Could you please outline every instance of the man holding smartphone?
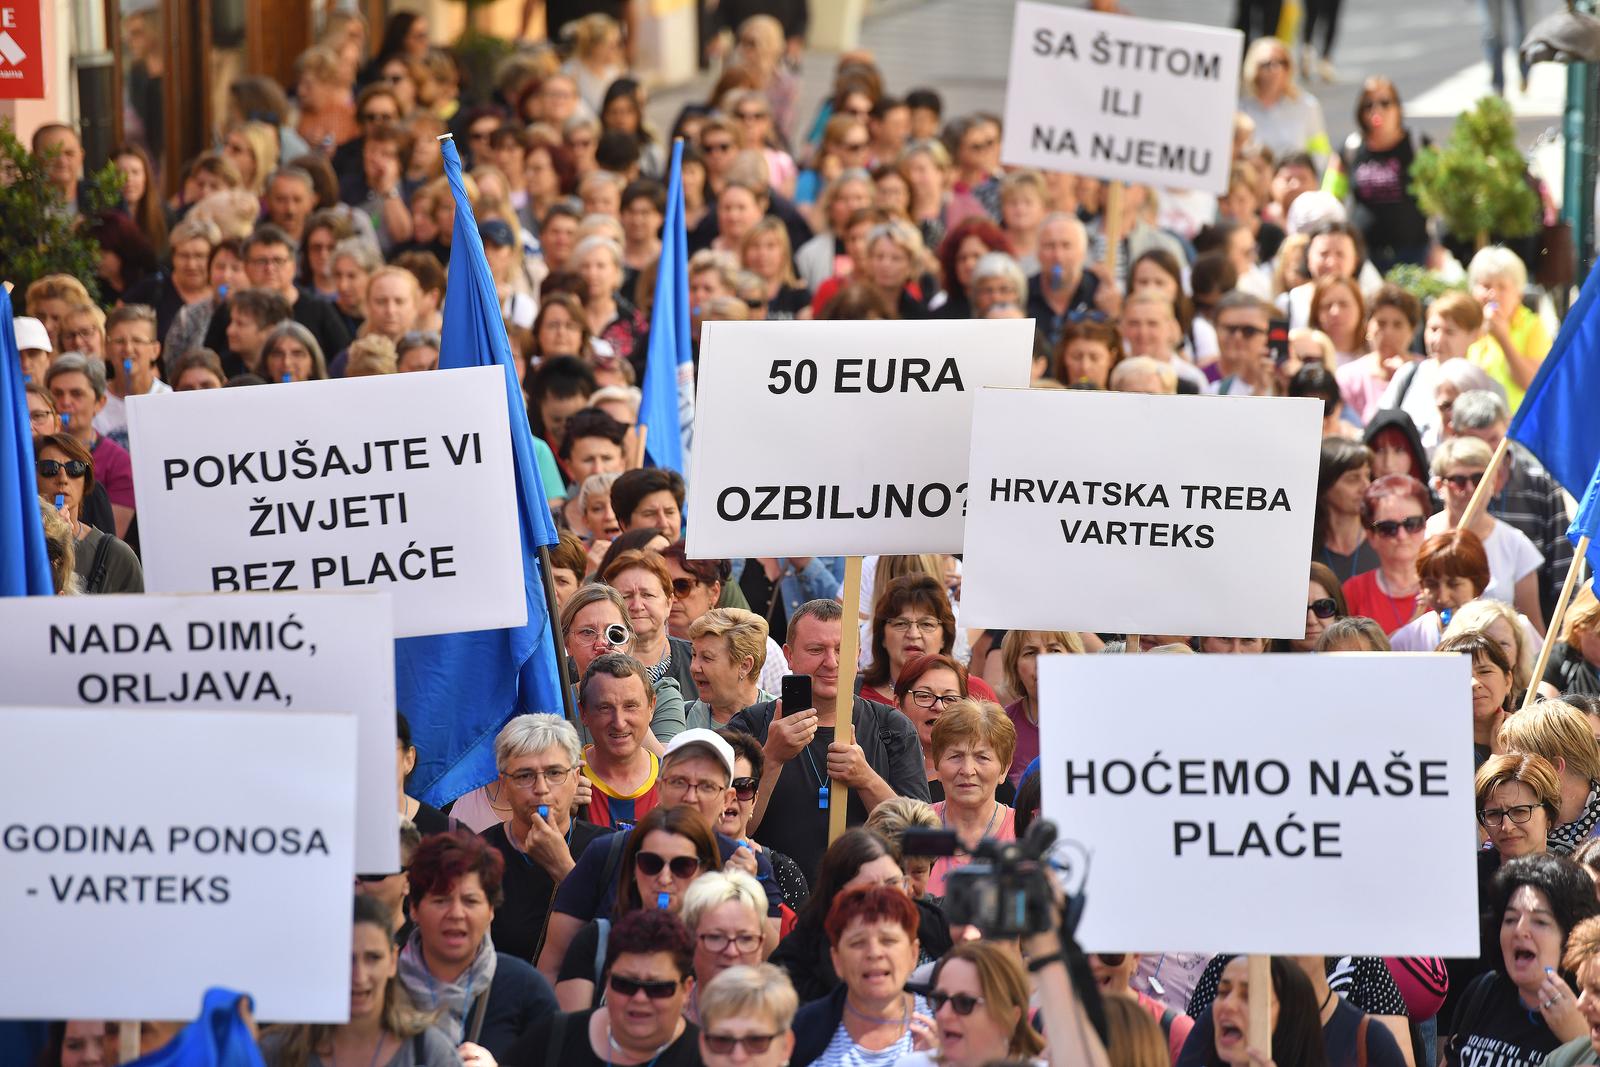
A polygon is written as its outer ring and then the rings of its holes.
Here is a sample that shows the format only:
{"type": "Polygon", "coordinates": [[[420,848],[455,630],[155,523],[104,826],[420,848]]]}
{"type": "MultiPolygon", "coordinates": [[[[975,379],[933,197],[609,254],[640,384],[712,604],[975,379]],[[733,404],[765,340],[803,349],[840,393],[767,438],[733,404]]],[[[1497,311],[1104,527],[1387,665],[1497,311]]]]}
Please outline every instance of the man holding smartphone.
{"type": "MultiPolygon", "coordinates": [[[[930,800],[920,745],[910,721],[890,707],[855,696],[853,704],[854,743],[846,745],[835,740],[843,608],[834,600],[813,600],[799,607],[791,618],[784,650],[793,673],[811,676],[811,707],[794,707],[786,700],[762,702],[735,714],[727,726],[752,734],[762,744],[766,759],[750,827],[759,843],[789,856],[813,879],[828,842],[828,816],[833,787],[849,787],[848,825],[860,825],[876,805],[897,795],[930,800]],[[770,804],[783,815],[766,822],[762,817],[770,804]]],[[[785,678],[784,693],[791,700],[799,699],[804,687],[785,678]]]]}

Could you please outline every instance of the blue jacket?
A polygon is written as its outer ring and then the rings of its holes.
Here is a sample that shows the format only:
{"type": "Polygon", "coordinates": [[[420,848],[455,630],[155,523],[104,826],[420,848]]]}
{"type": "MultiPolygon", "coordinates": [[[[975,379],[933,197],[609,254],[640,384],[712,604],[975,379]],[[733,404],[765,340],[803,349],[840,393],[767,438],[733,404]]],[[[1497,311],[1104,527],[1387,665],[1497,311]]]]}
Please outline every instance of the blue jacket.
{"type": "Polygon", "coordinates": [[[822,1055],[842,1021],[848,988],[842,982],[827,996],[803,1005],[796,1014],[792,1027],[796,1041],[789,1063],[793,1067],[807,1067],[822,1055]]]}

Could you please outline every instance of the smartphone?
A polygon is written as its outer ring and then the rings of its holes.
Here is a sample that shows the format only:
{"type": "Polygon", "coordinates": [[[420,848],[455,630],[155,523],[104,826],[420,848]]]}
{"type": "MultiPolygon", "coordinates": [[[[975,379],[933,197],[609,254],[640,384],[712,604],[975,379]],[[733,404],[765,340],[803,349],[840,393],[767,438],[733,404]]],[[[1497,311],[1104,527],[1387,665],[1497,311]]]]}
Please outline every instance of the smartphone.
{"type": "Polygon", "coordinates": [[[1268,350],[1274,366],[1280,367],[1287,363],[1290,355],[1289,332],[1290,328],[1287,320],[1281,319],[1274,319],[1269,322],[1268,337],[1268,350]]]}
{"type": "Polygon", "coordinates": [[[783,711],[785,715],[807,710],[813,708],[812,679],[810,675],[791,675],[784,676],[781,680],[780,693],[783,711]]]}

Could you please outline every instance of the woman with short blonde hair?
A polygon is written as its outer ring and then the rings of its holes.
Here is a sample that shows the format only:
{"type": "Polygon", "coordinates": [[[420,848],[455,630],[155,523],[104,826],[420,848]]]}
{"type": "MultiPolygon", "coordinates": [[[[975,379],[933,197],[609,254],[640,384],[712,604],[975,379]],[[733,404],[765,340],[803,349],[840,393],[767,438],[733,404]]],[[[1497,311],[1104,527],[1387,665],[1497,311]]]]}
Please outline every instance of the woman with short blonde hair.
{"type": "Polygon", "coordinates": [[[1560,781],[1560,810],[1550,832],[1550,851],[1560,855],[1568,855],[1600,826],[1600,746],[1596,745],[1592,727],[1586,716],[1573,705],[1558,700],[1547,700],[1532,704],[1505,719],[1499,734],[1501,744],[1508,752],[1538,754],[1555,767],[1560,781]]]}

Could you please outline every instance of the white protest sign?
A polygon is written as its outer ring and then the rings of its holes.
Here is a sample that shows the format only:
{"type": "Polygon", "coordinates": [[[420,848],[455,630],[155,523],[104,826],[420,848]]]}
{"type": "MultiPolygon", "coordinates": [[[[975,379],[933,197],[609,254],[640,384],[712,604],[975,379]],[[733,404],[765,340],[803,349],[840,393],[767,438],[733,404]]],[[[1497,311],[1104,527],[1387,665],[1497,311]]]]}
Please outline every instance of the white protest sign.
{"type": "Polygon", "coordinates": [[[1224,195],[1227,190],[1243,41],[1240,31],[1159,20],[1105,14],[1025,0],[1016,6],[1005,110],[1002,157],[1007,164],[1224,195]]]}
{"type": "Polygon", "coordinates": [[[1282,638],[1302,638],[1323,408],[1315,399],[1145,395],[1080,391],[985,389],[974,405],[962,604],[963,625],[989,628],[1282,638]]]}
{"type": "Polygon", "coordinates": [[[391,599],[387,593],[358,594],[239,594],[0,598],[0,678],[7,679],[0,701],[15,705],[139,708],[253,709],[293,712],[342,712],[357,717],[357,872],[389,873],[399,869],[396,799],[396,734],[391,599]]]}
{"type": "Polygon", "coordinates": [[[1039,663],[1042,814],[1087,852],[1087,898],[1078,937],[1085,951],[1470,956],[1478,951],[1470,659],[1458,655],[1387,654],[1048,656],[1039,663]],[[1426,886],[1426,892],[1395,893],[1395,886],[1426,886]]]}
{"type": "Polygon", "coordinates": [[[503,367],[477,368],[133,397],[128,409],[146,588],[152,592],[384,590],[394,593],[394,637],[522,626],[526,613],[503,367]]]}
{"type": "Polygon", "coordinates": [[[982,385],[1027,386],[1034,344],[1032,320],[708,322],[703,329],[696,409],[697,417],[688,500],[688,551],[693,558],[888,554],[961,551],[968,457],[967,446],[973,396],[982,385]]]}
{"type": "Polygon", "coordinates": [[[356,720],[349,715],[30,707],[0,709],[0,806],[6,813],[0,844],[5,872],[0,884],[7,929],[0,978],[0,1017],[191,1019],[207,987],[218,985],[249,992],[263,1021],[342,1022],[348,1018],[356,720]]]}

